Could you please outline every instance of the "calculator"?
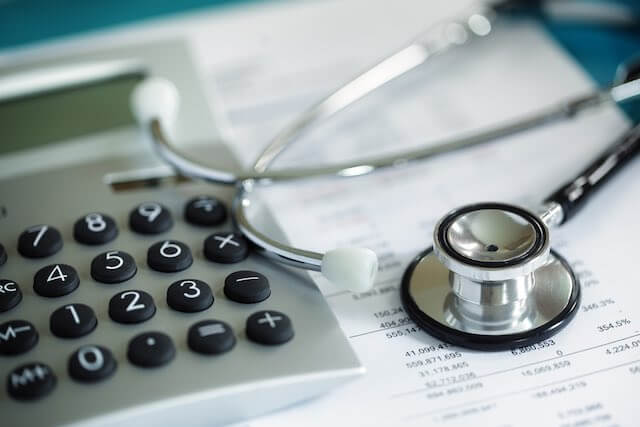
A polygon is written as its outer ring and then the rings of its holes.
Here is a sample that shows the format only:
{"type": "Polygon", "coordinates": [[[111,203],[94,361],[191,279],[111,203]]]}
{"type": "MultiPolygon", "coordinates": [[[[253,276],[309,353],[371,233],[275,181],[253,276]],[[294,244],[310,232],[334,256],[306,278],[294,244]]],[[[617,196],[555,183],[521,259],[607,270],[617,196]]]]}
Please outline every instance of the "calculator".
{"type": "MultiPolygon", "coordinates": [[[[151,73],[171,79],[180,90],[182,101],[178,138],[197,142],[183,148],[192,154],[212,159],[230,170],[238,164],[230,150],[216,141],[217,129],[184,45],[178,41],[162,41],[141,46],[77,53],[45,63],[23,64],[0,73],[14,75],[17,70],[99,61],[116,61],[115,74],[105,72],[101,78],[21,99],[13,98],[0,103],[15,129],[6,131],[0,158],[0,378],[5,382],[0,393],[0,424],[4,426],[103,425],[224,425],[281,408],[320,394],[362,375],[364,371],[323,297],[306,276],[261,258],[234,228],[229,214],[233,188],[190,181],[164,168],[142,140],[128,111],[127,95],[140,76],[151,73]],[[102,112],[92,112],[91,95],[96,99],[102,112]],[[70,129],[45,129],[53,121],[70,129]],[[28,150],[13,143],[28,140],[28,150]],[[108,124],[91,122],[97,116],[108,124]]],[[[268,210],[257,212],[268,232],[283,238],[268,210]]]]}

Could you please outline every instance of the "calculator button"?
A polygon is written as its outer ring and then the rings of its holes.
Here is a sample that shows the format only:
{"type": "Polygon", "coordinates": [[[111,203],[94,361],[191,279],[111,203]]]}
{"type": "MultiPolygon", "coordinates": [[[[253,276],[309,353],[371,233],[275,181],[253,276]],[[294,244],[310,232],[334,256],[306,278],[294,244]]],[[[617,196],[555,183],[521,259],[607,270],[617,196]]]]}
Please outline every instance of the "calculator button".
{"type": "Polygon", "coordinates": [[[53,334],[62,338],[74,338],[86,335],[93,331],[97,325],[97,319],[92,308],[84,304],[75,303],[62,306],[53,312],[50,317],[50,329],[53,334]]]}
{"type": "Polygon", "coordinates": [[[127,356],[131,363],[138,366],[145,367],[157,367],[169,363],[175,356],[176,350],[171,338],[166,334],[159,332],[146,332],[136,336],[129,342],[127,356]]]}
{"type": "Polygon", "coordinates": [[[0,354],[9,355],[14,355],[24,353],[31,349],[37,344],[39,336],[34,326],[29,322],[22,320],[11,320],[0,325],[0,354]]]}
{"type": "Polygon", "coordinates": [[[125,252],[121,251],[108,251],[97,256],[92,260],[90,273],[93,279],[99,282],[109,284],[120,283],[130,279],[137,273],[137,267],[135,261],[132,256],[125,252]]]}
{"type": "Polygon", "coordinates": [[[0,245],[0,266],[1,266],[6,263],[8,257],[5,249],[3,245],[1,243],[0,245]]]}
{"type": "Polygon", "coordinates": [[[214,298],[210,288],[208,284],[202,281],[193,279],[181,280],[175,282],[170,285],[167,291],[167,304],[175,310],[183,312],[197,312],[205,310],[213,304],[214,298]]]}
{"type": "Polygon", "coordinates": [[[15,399],[20,400],[34,400],[46,396],[56,387],[57,379],[50,367],[43,363],[35,362],[21,365],[10,372],[7,378],[7,390],[9,395],[15,399]]]}
{"type": "Polygon", "coordinates": [[[248,338],[253,341],[261,344],[272,345],[282,344],[292,339],[294,335],[294,333],[290,319],[284,314],[279,311],[259,311],[253,314],[247,319],[246,326],[246,333],[248,338]]]}
{"type": "Polygon", "coordinates": [[[76,221],[74,225],[74,238],[80,243],[91,245],[100,245],[111,241],[117,237],[118,231],[115,221],[108,215],[101,213],[89,213],[76,221]]]}
{"type": "Polygon", "coordinates": [[[23,256],[31,258],[40,258],[49,256],[54,254],[62,248],[63,244],[62,238],[60,232],[54,227],[46,225],[37,225],[28,228],[20,234],[18,241],[18,250],[23,256]]]}
{"type": "Polygon", "coordinates": [[[184,214],[186,221],[194,225],[211,226],[220,225],[226,220],[227,214],[226,209],[222,202],[216,198],[211,196],[199,196],[192,199],[186,204],[184,214]]]}
{"type": "Polygon", "coordinates": [[[151,318],[156,313],[156,308],[152,298],[148,293],[140,290],[127,290],[114,295],[109,302],[109,315],[113,321],[121,323],[138,323],[143,322],[151,318]]]}
{"type": "Polygon", "coordinates": [[[141,204],[132,210],[129,217],[129,225],[133,231],[143,234],[156,234],[164,232],[170,229],[173,225],[173,221],[169,210],[161,204],[153,202],[141,204]]]}
{"type": "Polygon", "coordinates": [[[204,320],[194,324],[189,328],[188,337],[188,345],[194,351],[203,354],[219,354],[224,353],[232,349],[236,342],[235,337],[231,328],[227,323],[217,320],[204,320]]]}
{"type": "Polygon", "coordinates": [[[149,267],[157,271],[166,272],[177,272],[187,269],[193,262],[191,252],[188,246],[181,242],[173,240],[166,240],[155,243],[148,249],[147,256],[147,262],[149,267]]]}
{"type": "Polygon", "coordinates": [[[225,278],[224,292],[227,297],[235,302],[244,303],[256,303],[265,300],[270,296],[271,292],[268,280],[264,275],[256,272],[243,270],[232,273],[225,278]]]}
{"type": "Polygon", "coordinates": [[[204,253],[207,259],[215,262],[227,264],[239,262],[245,259],[249,253],[249,248],[247,243],[242,234],[230,232],[224,232],[220,233],[215,233],[211,235],[205,240],[204,247],[204,253]]]}
{"type": "Polygon", "coordinates": [[[69,294],[75,290],[79,284],[79,279],[76,270],[71,266],[64,264],[52,264],[42,268],[34,275],[34,291],[38,294],[45,297],[57,297],[69,294]]]}
{"type": "Polygon", "coordinates": [[[86,345],[81,347],[70,356],[68,364],[68,371],[70,376],[77,381],[86,382],[96,382],[108,378],[116,371],[117,363],[110,350],[102,346],[94,345],[86,345]]]}
{"type": "Polygon", "coordinates": [[[0,279],[0,312],[4,312],[9,310],[19,304],[22,299],[22,293],[17,283],[13,281],[4,279],[0,279]]]}

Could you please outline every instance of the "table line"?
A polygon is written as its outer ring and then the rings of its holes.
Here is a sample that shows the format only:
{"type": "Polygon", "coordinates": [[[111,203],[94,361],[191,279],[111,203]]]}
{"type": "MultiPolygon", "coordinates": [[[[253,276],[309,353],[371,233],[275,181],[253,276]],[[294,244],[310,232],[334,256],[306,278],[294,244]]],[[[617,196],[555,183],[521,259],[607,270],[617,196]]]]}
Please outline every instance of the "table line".
{"type": "MultiPolygon", "coordinates": [[[[455,383],[458,384],[474,380],[476,380],[516,370],[539,364],[564,358],[595,349],[640,336],[640,334],[635,334],[615,340],[576,351],[556,356],[538,361],[516,366],[514,367],[492,372],[455,383]]],[[[429,391],[437,388],[449,386],[454,384],[444,384],[436,387],[416,389],[404,392],[393,394],[390,398],[396,398],[412,394],[429,391]]]]}
{"type": "Polygon", "coordinates": [[[418,418],[432,414],[449,410],[461,407],[468,406],[499,399],[506,396],[511,396],[524,393],[538,389],[547,387],[567,382],[601,373],[629,365],[635,363],[640,362],[640,359],[636,359],[631,361],[612,366],[565,379],[556,381],[541,385],[535,386],[520,390],[503,393],[484,399],[460,404],[438,409],[431,411],[405,417],[405,419],[413,419],[418,418]]]}

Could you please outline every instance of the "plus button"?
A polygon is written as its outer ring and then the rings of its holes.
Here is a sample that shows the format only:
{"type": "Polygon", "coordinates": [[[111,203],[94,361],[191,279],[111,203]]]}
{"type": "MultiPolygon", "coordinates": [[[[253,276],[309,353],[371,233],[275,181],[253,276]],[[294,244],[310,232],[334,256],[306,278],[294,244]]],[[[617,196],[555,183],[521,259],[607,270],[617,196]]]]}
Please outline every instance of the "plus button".
{"type": "Polygon", "coordinates": [[[268,323],[271,328],[275,328],[276,326],[276,322],[282,320],[282,316],[272,316],[269,312],[265,312],[264,317],[259,319],[258,318],[258,323],[261,324],[268,323]]]}

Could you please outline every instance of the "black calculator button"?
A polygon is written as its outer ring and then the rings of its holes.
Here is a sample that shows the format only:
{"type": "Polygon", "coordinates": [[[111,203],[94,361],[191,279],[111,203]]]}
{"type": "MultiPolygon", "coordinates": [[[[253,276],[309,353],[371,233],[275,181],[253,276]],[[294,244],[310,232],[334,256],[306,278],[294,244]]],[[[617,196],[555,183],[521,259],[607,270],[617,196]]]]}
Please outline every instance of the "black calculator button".
{"type": "Polygon", "coordinates": [[[92,260],[90,273],[93,279],[99,282],[109,284],[120,283],[130,279],[137,273],[137,267],[135,261],[132,256],[125,252],[121,251],[108,251],[97,256],[92,260]]]}
{"type": "Polygon", "coordinates": [[[118,230],[115,221],[108,215],[101,213],[89,213],[76,221],[74,225],[74,238],[81,243],[91,245],[100,245],[112,241],[118,236],[118,230]]]}
{"type": "Polygon", "coordinates": [[[226,220],[227,214],[226,209],[222,202],[216,198],[211,196],[198,196],[188,201],[185,207],[184,215],[186,220],[190,223],[195,225],[210,226],[214,226],[222,224],[226,220]]]}
{"type": "Polygon", "coordinates": [[[0,246],[0,266],[1,266],[6,263],[7,259],[8,258],[7,253],[3,245],[1,243],[0,246]]]}
{"type": "Polygon", "coordinates": [[[175,310],[183,312],[197,312],[205,310],[213,304],[214,298],[210,288],[208,284],[200,280],[192,279],[180,280],[175,282],[170,285],[167,291],[167,304],[175,310]]]}
{"type": "Polygon", "coordinates": [[[157,367],[169,363],[175,356],[176,350],[171,338],[166,334],[159,332],[145,332],[136,336],[129,342],[127,356],[131,363],[138,366],[145,367],[157,367]]]}
{"type": "Polygon", "coordinates": [[[293,338],[294,333],[290,319],[283,313],[276,311],[268,310],[270,311],[259,311],[253,314],[247,319],[246,326],[246,333],[248,338],[253,341],[261,344],[270,345],[276,345],[285,343],[293,338]]]}
{"type": "Polygon", "coordinates": [[[129,225],[133,231],[143,234],[156,234],[164,232],[170,229],[173,224],[173,220],[168,209],[159,203],[150,202],[148,203],[144,203],[139,205],[132,210],[129,217],[129,225]]]}
{"type": "Polygon", "coordinates": [[[7,390],[9,395],[15,399],[20,400],[34,400],[46,396],[56,387],[57,379],[50,367],[43,363],[37,362],[22,365],[9,372],[7,379],[7,390]]]}
{"type": "Polygon", "coordinates": [[[17,283],[13,281],[4,279],[0,279],[0,312],[4,312],[9,310],[19,304],[22,299],[22,293],[17,283]]]}
{"type": "Polygon", "coordinates": [[[68,371],[70,376],[77,381],[86,382],[96,382],[107,378],[114,374],[117,367],[117,363],[110,350],[102,346],[94,345],[86,345],[81,347],[70,356],[68,364],[68,371]]]}
{"type": "Polygon", "coordinates": [[[34,291],[38,294],[45,297],[57,297],[69,294],[75,290],[79,284],[79,279],[76,270],[71,266],[64,264],[52,264],[42,268],[34,275],[34,291]]]}
{"type": "Polygon", "coordinates": [[[204,320],[194,324],[189,328],[188,335],[188,345],[194,351],[203,354],[219,354],[224,353],[232,349],[236,342],[235,337],[231,328],[227,323],[217,320],[204,320]]]}
{"type": "Polygon", "coordinates": [[[215,262],[227,264],[239,262],[243,260],[248,256],[249,252],[248,244],[242,235],[238,233],[228,232],[214,233],[207,238],[204,243],[204,253],[207,259],[215,262]]]}
{"type": "Polygon", "coordinates": [[[15,355],[27,352],[37,344],[39,336],[34,326],[29,322],[22,320],[11,320],[0,325],[0,354],[9,355],[15,355]]]}
{"type": "Polygon", "coordinates": [[[181,242],[173,240],[164,240],[154,244],[148,249],[147,256],[147,262],[149,267],[157,271],[166,272],[178,272],[190,267],[193,262],[191,252],[188,246],[181,242]]]}
{"type": "Polygon", "coordinates": [[[156,308],[152,297],[146,292],[139,290],[127,290],[114,295],[109,302],[109,315],[112,320],[121,323],[138,323],[143,322],[151,318],[156,313],[156,308]]]}
{"type": "Polygon", "coordinates": [[[62,338],[74,338],[86,335],[93,331],[97,325],[97,319],[92,308],[84,304],[75,303],[62,306],[53,312],[50,317],[50,329],[53,334],[62,338]]]}
{"type": "Polygon", "coordinates": [[[60,232],[54,227],[47,225],[36,225],[29,228],[22,232],[18,240],[18,250],[23,256],[31,258],[40,258],[52,255],[59,251],[63,245],[63,241],[60,232]]]}
{"type": "Polygon", "coordinates": [[[225,295],[230,299],[236,302],[243,303],[256,303],[265,300],[270,296],[271,292],[268,280],[265,276],[259,273],[252,271],[243,270],[232,273],[226,277],[225,281],[224,290],[225,295]]]}

